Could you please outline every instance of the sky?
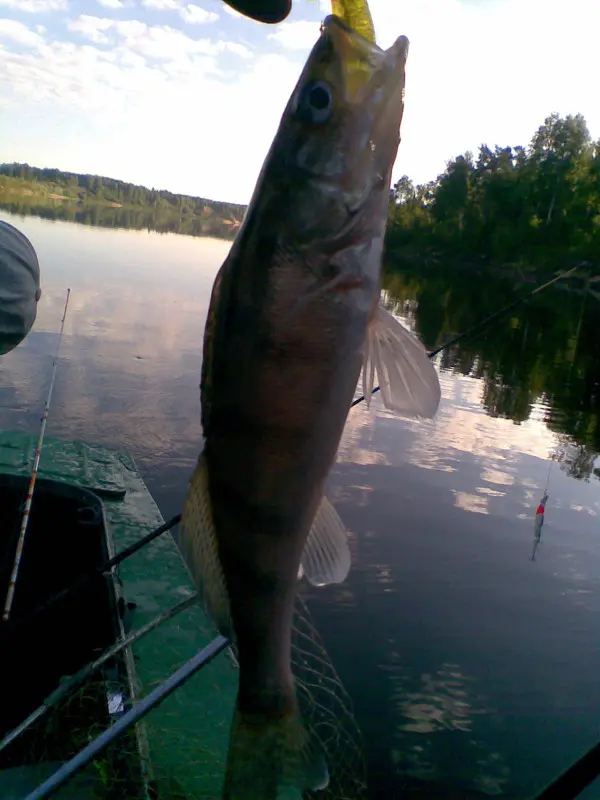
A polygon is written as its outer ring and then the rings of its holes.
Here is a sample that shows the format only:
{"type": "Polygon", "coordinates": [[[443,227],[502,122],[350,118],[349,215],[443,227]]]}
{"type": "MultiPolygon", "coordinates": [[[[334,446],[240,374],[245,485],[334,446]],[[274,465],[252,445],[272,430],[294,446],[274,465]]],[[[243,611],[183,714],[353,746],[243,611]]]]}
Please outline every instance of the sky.
{"type": "MultiPolygon", "coordinates": [[[[217,0],[0,0],[0,162],[16,162],[108,176],[160,189],[239,203],[247,203],[286,103],[319,31],[319,23],[330,10],[329,0],[295,0],[291,16],[279,26],[266,26],[242,17],[217,0]]],[[[379,45],[387,47],[402,33],[410,39],[402,139],[392,179],[406,174],[418,184],[435,179],[449,159],[469,149],[476,154],[480,144],[525,145],[550,113],[583,113],[593,138],[600,138],[600,105],[596,97],[598,0],[370,0],[379,45]]]]}

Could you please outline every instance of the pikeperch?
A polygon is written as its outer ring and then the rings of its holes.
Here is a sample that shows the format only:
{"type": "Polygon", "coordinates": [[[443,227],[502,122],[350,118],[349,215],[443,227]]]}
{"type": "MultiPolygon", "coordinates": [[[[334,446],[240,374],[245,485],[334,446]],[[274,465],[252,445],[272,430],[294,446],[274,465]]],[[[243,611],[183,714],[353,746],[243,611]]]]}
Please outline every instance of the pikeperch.
{"type": "Polygon", "coordinates": [[[239,233],[215,281],[205,331],[201,389],[201,409],[205,446],[189,485],[180,528],[180,546],[194,580],[221,633],[235,639],[239,663],[239,691],[231,731],[223,797],[236,800],[283,800],[328,785],[326,757],[300,718],[290,655],[292,614],[300,576],[318,586],[344,580],[351,564],[346,532],[334,508],[324,496],[324,483],[332,466],[363,364],[363,386],[368,399],[377,375],[385,404],[405,414],[433,417],[440,399],[439,380],[422,344],[379,305],[381,264],[392,167],[396,156],[404,101],[404,74],[409,41],[402,36],[385,52],[333,16],[328,16],[284,112],[239,233]]]}

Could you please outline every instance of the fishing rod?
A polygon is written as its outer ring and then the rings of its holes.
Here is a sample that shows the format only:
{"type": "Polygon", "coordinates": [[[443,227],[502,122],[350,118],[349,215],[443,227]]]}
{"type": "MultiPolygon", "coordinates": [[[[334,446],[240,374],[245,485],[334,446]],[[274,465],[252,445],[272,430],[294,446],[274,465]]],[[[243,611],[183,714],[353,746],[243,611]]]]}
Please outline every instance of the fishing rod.
{"type": "MultiPolygon", "coordinates": [[[[11,633],[34,620],[43,611],[68,595],[82,588],[93,578],[101,575],[120,563],[126,558],[152,541],[158,536],[172,528],[180,522],[182,515],[177,515],[168,522],[151,532],[136,543],[120,553],[112,559],[82,575],[76,582],[60,591],[17,622],[10,632],[11,633]]],[[[469,329],[450,340],[440,347],[428,354],[430,358],[464,338],[471,335],[492,321],[532,296],[560,280],[569,276],[582,266],[579,265],[538,286],[528,293],[500,309],[474,325],[469,329]]],[[[356,406],[365,399],[364,395],[353,401],[351,407],[356,406]]],[[[376,387],[371,394],[375,394],[381,387],[376,387]]],[[[0,643],[3,639],[3,631],[0,631],[0,643]]]]}
{"type": "MultiPolygon", "coordinates": [[[[581,268],[581,264],[569,270],[538,286],[531,291],[498,310],[477,323],[462,333],[454,337],[436,349],[428,353],[428,357],[432,358],[456,343],[472,335],[482,328],[528,299],[537,293],[547,288],[560,280],[570,276],[577,270],[581,268]]],[[[365,400],[365,396],[363,395],[351,402],[351,408],[359,404],[365,400]]],[[[372,395],[381,390],[379,385],[372,390],[372,395]]]]}
{"type": "MultiPolygon", "coordinates": [[[[42,800],[53,794],[129,728],[180,686],[196,672],[230,644],[224,637],[218,636],[211,644],[199,653],[126,714],[114,725],[98,737],[27,797],[26,800],[42,800]]],[[[428,354],[430,358],[480,329],[533,295],[575,272],[577,267],[555,277],[481,321],[468,330],[428,354]]],[[[598,748],[594,748],[537,799],[549,800],[553,796],[567,798],[567,794],[546,794],[556,785],[566,789],[565,779],[577,777],[575,781],[579,788],[576,794],[590,782],[600,770],[589,770],[590,757],[596,754],[598,748]],[[581,769],[583,765],[586,775],[582,782],[581,769]]],[[[91,574],[105,571],[180,521],[180,514],[160,527],[91,574]]],[[[45,606],[73,591],[75,587],[70,587],[57,594],[45,606]]],[[[364,396],[353,402],[352,407],[365,400],[364,396]]],[[[107,658],[110,650],[97,661],[103,661],[107,658]]],[[[148,629],[158,624],[158,620],[145,627],[148,629]]],[[[89,575],[77,583],[81,584],[90,579],[89,575]]],[[[16,729],[10,736],[19,735],[20,731],[16,729]]],[[[37,712],[45,713],[42,705],[37,712]]],[[[97,662],[85,669],[95,668],[97,662]]],[[[167,615],[176,612],[174,607],[167,615]]],[[[44,607],[36,609],[38,614],[44,607]]],[[[125,646],[123,641],[117,648],[125,646]]],[[[372,393],[379,391],[379,386],[372,393]]],[[[568,797],[576,796],[571,793],[568,797]]]]}
{"type": "Polygon", "coordinates": [[[52,795],[99,755],[103,750],[116,740],[177,689],[184,684],[196,673],[230,645],[229,640],[220,635],[167,678],[164,682],[142,699],[113,725],[102,733],[62,766],[36,789],[26,796],[25,800],[44,800],[52,795]]]}
{"type": "Polygon", "coordinates": [[[53,365],[52,374],[48,393],[41,421],[41,427],[34,457],[34,461],[24,507],[13,567],[8,586],[2,619],[5,623],[9,621],[23,550],[29,520],[32,501],[37,475],[48,416],[57,369],[58,357],[61,344],[70,295],[70,288],[68,288],[53,365]]]}
{"type": "Polygon", "coordinates": [[[76,581],[65,587],[37,606],[30,612],[10,625],[0,630],[0,644],[7,638],[31,623],[42,613],[60,601],[83,588],[92,580],[104,574],[164,533],[176,526],[181,521],[181,514],[178,514],[149,533],[107,561],[82,573],[76,581]]]}
{"type": "Polygon", "coordinates": [[[535,797],[534,800],[571,800],[581,794],[600,774],[600,743],[597,743],[576,762],[566,770],[535,797]]]}
{"type": "Polygon", "coordinates": [[[178,603],[126,637],[120,639],[99,657],[62,682],[28,717],[0,741],[0,753],[50,710],[55,707],[84,683],[106,663],[126,648],[130,647],[153,630],[183,611],[197,604],[200,600],[199,594],[195,594],[178,603]]]}

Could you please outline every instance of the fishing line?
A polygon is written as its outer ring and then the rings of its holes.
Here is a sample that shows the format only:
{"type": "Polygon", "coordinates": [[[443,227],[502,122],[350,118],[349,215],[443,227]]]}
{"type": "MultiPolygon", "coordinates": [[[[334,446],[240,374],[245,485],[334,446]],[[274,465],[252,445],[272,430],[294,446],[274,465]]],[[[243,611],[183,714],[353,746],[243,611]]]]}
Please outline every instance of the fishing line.
{"type": "Polygon", "coordinates": [[[41,421],[41,428],[34,456],[34,461],[24,507],[13,567],[9,582],[2,619],[5,623],[9,621],[18,576],[29,519],[34,489],[36,481],[47,420],[50,406],[57,369],[58,357],[61,344],[70,295],[70,289],[68,287],[55,356],[54,355],[52,374],[48,393],[41,421]]]}
{"type": "MultiPolygon", "coordinates": [[[[107,571],[166,531],[178,524],[181,517],[177,515],[168,522],[153,531],[133,545],[107,562],[80,577],[80,579],[70,586],[60,591],[16,623],[11,632],[29,623],[50,606],[75,591],[81,588],[91,579],[107,571]]],[[[580,267],[574,267],[535,288],[531,291],[480,321],[466,331],[450,340],[440,347],[428,354],[430,358],[459,341],[471,335],[500,316],[542,290],[575,272],[580,267]]],[[[356,406],[365,399],[364,395],[353,401],[351,407],[356,406]]],[[[374,394],[379,391],[381,387],[376,387],[371,394],[374,394]]],[[[0,642],[4,638],[0,632],[0,642]]]]}
{"type": "MultiPolygon", "coordinates": [[[[537,549],[541,542],[542,527],[544,523],[545,513],[545,507],[549,497],[548,491],[551,474],[555,459],[551,458],[549,465],[543,495],[536,512],[534,524],[534,542],[531,560],[535,562],[535,556],[537,549]]],[[[591,276],[587,275],[585,288],[583,292],[582,300],[577,329],[575,336],[575,347],[570,361],[566,384],[566,389],[569,390],[571,381],[571,375],[578,347],[587,299],[589,293],[590,277],[591,276]]]]}
{"type": "MultiPolygon", "coordinates": [[[[516,307],[537,293],[550,286],[560,280],[569,276],[581,267],[577,266],[573,268],[536,287],[536,288],[490,315],[463,332],[429,353],[427,357],[432,358],[456,343],[472,335],[508,311],[516,307]]],[[[363,395],[351,402],[350,409],[365,400],[365,396],[363,395]]],[[[372,390],[372,395],[381,390],[379,385],[372,390]]]]}
{"type": "Polygon", "coordinates": [[[544,490],[544,495],[548,496],[548,490],[551,472],[553,464],[553,461],[551,460],[549,465],[546,482],[544,490]]]}

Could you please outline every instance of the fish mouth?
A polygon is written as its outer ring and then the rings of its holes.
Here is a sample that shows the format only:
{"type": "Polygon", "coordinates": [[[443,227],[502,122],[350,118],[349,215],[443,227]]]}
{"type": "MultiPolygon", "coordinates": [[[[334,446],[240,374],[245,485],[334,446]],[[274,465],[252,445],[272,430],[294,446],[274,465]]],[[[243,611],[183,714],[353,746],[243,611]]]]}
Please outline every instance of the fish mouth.
{"type": "MultiPolygon", "coordinates": [[[[320,36],[313,48],[284,114],[280,148],[274,147],[272,174],[274,182],[284,180],[299,210],[293,225],[295,242],[307,242],[312,247],[316,241],[336,242],[361,225],[379,228],[385,219],[392,168],[397,154],[404,103],[405,66],[410,42],[403,35],[386,51],[354,30],[337,16],[329,15],[322,23],[320,36]],[[306,113],[305,92],[316,88],[324,91],[326,114],[322,119],[306,113]]],[[[312,110],[322,108],[317,102],[312,110]]]]}
{"type": "MultiPolygon", "coordinates": [[[[396,89],[404,90],[404,70],[410,42],[406,36],[400,36],[391,47],[385,50],[367,39],[347,25],[342,19],[334,15],[329,15],[322,23],[321,31],[323,39],[327,40],[336,54],[339,71],[337,77],[343,92],[343,102],[357,104],[381,94],[388,95],[396,89]]],[[[381,97],[381,102],[385,103],[387,98],[381,97]]]]}
{"type": "Polygon", "coordinates": [[[404,106],[405,66],[410,42],[406,36],[400,36],[386,51],[361,35],[335,15],[330,15],[322,22],[321,39],[326,61],[325,71],[336,87],[340,106],[346,109],[341,118],[346,120],[348,135],[343,139],[340,147],[344,152],[344,157],[333,174],[322,174],[319,182],[323,190],[343,198],[343,204],[350,217],[345,225],[352,226],[352,217],[366,205],[374,192],[383,194],[390,181],[391,171],[397,152],[404,106]]]}

